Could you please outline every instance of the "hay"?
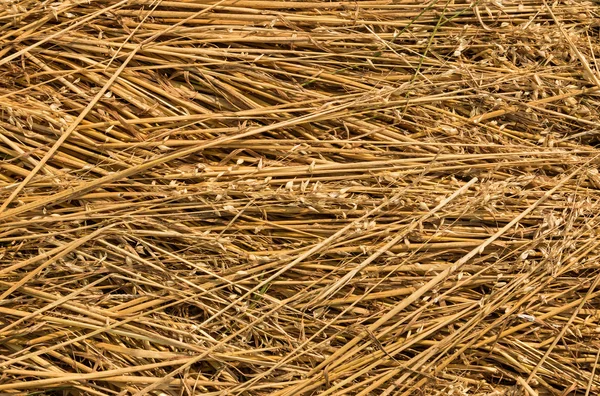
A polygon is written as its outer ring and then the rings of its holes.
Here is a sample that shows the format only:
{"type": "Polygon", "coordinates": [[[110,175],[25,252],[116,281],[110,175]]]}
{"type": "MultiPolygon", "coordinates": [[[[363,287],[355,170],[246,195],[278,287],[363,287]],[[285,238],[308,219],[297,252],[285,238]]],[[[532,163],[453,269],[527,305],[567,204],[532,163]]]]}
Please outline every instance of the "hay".
{"type": "Polygon", "coordinates": [[[599,395],[600,321],[599,212],[599,134],[598,5],[587,1],[491,0],[431,0],[309,1],[13,0],[0,3],[0,394],[129,395],[599,395]]]}

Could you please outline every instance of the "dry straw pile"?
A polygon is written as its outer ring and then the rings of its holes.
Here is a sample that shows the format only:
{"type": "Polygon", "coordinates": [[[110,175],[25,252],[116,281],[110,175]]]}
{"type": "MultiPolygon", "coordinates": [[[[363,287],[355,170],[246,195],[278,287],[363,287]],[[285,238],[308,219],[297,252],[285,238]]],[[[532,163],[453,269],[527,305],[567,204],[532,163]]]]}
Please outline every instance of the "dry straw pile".
{"type": "Polygon", "coordinates": [[[177,0],[5,0],[0,5],[0,394],[11,395],[592,395],[600,394],[600,338],[599,141],[599,5],[588,1],[492,0],[361,0],[357,1],[177,0]]]}

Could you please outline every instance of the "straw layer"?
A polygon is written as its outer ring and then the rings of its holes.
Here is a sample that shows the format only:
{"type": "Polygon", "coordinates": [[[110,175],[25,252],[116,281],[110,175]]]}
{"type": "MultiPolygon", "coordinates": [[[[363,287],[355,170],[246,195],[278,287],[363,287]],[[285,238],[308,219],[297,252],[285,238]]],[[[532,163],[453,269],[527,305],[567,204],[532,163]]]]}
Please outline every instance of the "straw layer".
{"type": "Polygon", "coordinates": [[[238,0],[204,1],[116,0],[13,1],[0,4],[0,394],[129,395],[590,395],[599,394],[600,270],[598,263],[599,132],[598,5],[587,1],[352,1],[284,1],[238,0]]]}

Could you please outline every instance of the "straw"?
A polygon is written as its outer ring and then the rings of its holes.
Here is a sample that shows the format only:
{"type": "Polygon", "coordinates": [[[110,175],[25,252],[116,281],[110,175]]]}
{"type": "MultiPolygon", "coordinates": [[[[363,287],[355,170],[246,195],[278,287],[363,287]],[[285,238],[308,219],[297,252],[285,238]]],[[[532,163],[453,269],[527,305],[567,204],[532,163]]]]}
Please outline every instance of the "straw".
{"type": "Polygon", "coordinates": [[[599,288],[600,92],[597,2],[399,0],[321,1],[218,0],[151,0],[45,1],[16,0],[0,6],[0,394],[129,395],[599,395],[599,288]]]}

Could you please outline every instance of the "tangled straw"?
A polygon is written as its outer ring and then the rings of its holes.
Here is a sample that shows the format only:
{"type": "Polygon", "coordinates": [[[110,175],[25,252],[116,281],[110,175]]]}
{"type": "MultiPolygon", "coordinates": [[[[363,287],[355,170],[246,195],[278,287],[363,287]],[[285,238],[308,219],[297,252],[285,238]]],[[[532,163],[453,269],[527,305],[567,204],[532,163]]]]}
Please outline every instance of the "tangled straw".
{"type": "Polygon", "coordinates": [[[599,254],[600,140],[599,5],[591,1],[489,0],[445,0],[273,1],[265,0],[175,1],[145,0],[51,1],[13,0],[0,5],[0,393],[10,395],[413,395],[594,395],[600,393],[599,254]]]}

